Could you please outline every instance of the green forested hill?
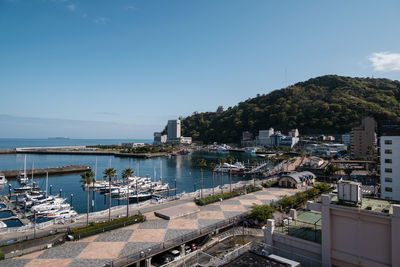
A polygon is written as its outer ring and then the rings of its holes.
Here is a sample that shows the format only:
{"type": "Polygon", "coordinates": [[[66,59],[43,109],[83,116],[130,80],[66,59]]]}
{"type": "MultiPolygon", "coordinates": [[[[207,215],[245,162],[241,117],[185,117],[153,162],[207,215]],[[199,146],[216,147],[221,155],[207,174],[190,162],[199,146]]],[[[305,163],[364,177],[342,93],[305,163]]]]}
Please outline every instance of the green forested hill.
{"type": "Polygon", "coordinates": [[[221,113],[212,112],[198,113],[182,119],[182,135],[187,136],[192,136],[194,141],[201,141],[208,143],[215,141],[220,142],[240,142],[242,132],[247,130],[255,134],[260,130],[272,127],[285,133],[292,128],[298,128],[301,134],[324,133],[348,133],[352,127],[360,123],[361,119],[366,116],[372,116],[378,121],[400,118],[399,102],[400,98],[400,82],[386,79],[360,78],[355,78],[332,75],[327,75],[300,82],[284,89],[276,90],[268,94],[249,99],[221,113]]]}

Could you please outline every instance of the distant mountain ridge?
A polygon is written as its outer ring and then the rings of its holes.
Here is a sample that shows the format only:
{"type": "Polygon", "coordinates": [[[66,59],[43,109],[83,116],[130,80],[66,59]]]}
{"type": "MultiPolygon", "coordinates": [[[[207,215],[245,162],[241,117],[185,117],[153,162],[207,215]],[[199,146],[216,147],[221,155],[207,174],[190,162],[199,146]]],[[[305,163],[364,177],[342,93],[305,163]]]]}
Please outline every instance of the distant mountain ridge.
{"type": "Polygon", "coordinates": [[[220,113],[214,112],[197,113],[182,119],[182,135],[192,137],[194,141],[238,143],[241,139],[242,131],[249,131],[256,135],[260,130],[272,128],[286,132],[293,128],[298,128],[301,134],[326,133],[345,133],[350,131],[353,126],[358,125],[363,117],[372,115],[377,121],[392,120],[400,120],[399,104],[400,100],[400,82],[387,79],[361,78],[356,78],[333,75],[325,75],[297,83],[291,86],[249,99],[220,113]]]}

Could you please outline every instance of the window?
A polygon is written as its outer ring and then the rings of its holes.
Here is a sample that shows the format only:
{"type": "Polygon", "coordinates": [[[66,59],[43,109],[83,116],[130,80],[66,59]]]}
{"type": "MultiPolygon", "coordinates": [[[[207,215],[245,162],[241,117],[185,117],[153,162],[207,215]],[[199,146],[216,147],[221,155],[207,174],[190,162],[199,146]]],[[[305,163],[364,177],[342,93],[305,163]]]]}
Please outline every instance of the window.
{"type": "Polygon", "coordinates": [[[385,154],[392,154],[392,150],[390,149],[385,149],[385,154]]]}
{"type": "Polygon", "coordinates": [[[388,173],[392,173],[392,168],[385,168],[385,172],[388,173]]]}
{"type": "Polygon", "coordinates": [[[391,145],[392,144],[392,140],[385,140],[384,144],[385,142],[385,145],[391,145]]]}
{"type": "Polygon", "coordinates": [[[385,187],[385,191],[388,192],[392,192],[392,187],[385,187]]]}
{"type": "Polygon", "coordinates": [[[385,163],[392,163],[392,159],[385,159],[385,163]]]}
{"type": "Polygon", "coordinates": [[[392,182],[392,178],[386,177],[385,180],[385,182],[392,182]]]}

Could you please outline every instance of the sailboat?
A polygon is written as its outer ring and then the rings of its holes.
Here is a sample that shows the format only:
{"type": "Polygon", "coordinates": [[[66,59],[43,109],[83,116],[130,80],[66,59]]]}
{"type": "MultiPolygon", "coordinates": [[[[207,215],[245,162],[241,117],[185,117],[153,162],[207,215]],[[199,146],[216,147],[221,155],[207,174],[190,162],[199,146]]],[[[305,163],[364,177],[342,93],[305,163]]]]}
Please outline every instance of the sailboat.
{"type": "Polygon", "coordinates": [[[40,188],[37,187],[33,180],[34,172],[34,163],[32,163],[32,174],[31,185],[26,185],[25,183],[22,187],[14,188],[14,192],[18,192],[33,191],[40,191],[40,188]]]}
{"type": "Polygon", "coordinates": [[[25,154],[24,165],[24,172],[19,174],[17,178],[19,183],[22,184],[26,184],[28,181],[28,177],[26,171],[26,156],[25,154]]]}

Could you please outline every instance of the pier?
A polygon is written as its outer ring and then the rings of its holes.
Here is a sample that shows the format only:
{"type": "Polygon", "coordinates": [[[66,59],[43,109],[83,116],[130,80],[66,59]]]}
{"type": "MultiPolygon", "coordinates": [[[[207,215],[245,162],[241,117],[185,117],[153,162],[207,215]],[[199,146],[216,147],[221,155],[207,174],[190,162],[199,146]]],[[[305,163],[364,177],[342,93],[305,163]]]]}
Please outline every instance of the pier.
{"type": "MultiPolygon", "coordinates": [[[[37,177],[38,176],[45,176],[47,172],[49,176],[53,175],[57,175],[73,173],[79,173],[89,171],[91,170],[91,167],[87,166],[79,165],[70,165],[68,166],[54,167],[50,168],[46,168],[34,169],[33,171],[33,175],[37,177]]],[[[6,177],[8,179],[16,179],[18,175],[24,171],[25,170],[11,170],[7,171],[0,171],[0,173],[3,173],[6,177]]],[[[33,170],[27,170],[27,174],[31,174],[33,170]]]]}

